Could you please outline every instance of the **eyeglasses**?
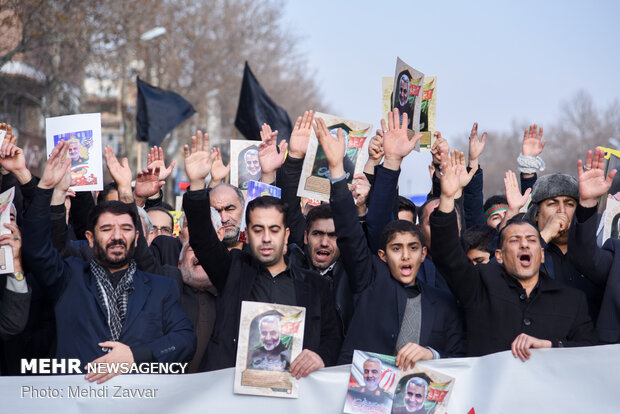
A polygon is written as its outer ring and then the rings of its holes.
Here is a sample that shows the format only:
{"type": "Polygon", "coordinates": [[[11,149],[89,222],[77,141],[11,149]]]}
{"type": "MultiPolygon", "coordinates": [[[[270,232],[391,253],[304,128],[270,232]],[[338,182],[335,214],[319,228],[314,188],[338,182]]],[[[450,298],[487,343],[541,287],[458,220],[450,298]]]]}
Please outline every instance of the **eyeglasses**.
{"type": "Polygon", "coordinates": [[[172,234],[172,230],[173,231],[170,227],[166,226],[163,227],[153,226],[153,228],[152,232],[160,234],[164,234],[168,235],[172,234]]]}

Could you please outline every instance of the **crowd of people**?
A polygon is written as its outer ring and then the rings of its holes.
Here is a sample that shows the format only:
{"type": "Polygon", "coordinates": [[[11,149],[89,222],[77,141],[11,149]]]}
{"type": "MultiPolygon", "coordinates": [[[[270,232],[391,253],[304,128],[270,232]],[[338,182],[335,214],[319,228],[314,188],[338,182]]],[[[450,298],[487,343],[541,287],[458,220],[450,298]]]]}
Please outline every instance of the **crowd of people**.
{"type": "MultiPolygon", "coordinates": [[[[370,140],[367,164],[349,185],[344,165],[346,142],[341,129],[334,138],[324,121],[308,110],[297,119],[289,140],[277,145],[277,133],[264,125],[257,155],[262,181],[281,188],[281,198],[261,196],[246,204],[242,190],[225,182],[229,169],[217,148],[211,148],[208,135],[198,131],[184,147],[184,169],[190,185],[184,195],[180,236],[173,235],[174,221],[161,191],[175,164],[165,165],[162,148],[154,147],[148,155],[148,167],[134,177],[126,159],[119,161],[110,146],[104,149],[105,161],[113,181],[97,194],[71,191],[71,143],[61,141],[52,152],[39,179],[31,174],[9,125],[0,124],[7,134],[0,148],[1,192],[15,186],[14,206],[0,243],[13,251],[15,273],[3,275],[0,304],[1,374],[19,376],[21,358],[78,358],[82,366],[92,362],[188,362],[188,372],[202,372],[235,366],[243,300],[305,307],[306,311],[302,352],[289,362],[279,359],[282,351],[280,319],[268,317],[258,323],[262,345],[250,362],[252,366],[285,369],[298,379],[326,366],[352,363],[354,349],[396,356],[397,367],[408,368],[421,360],[483,355],[508,350],[525,362],[533,349],[620,343],[620,258],[615,258],[617,239],[597,245],[598,201],[613,185],[615,169],[606,176],[604,154],[596,148],[577,167],[577,178],[564,174],[537,175],[544,167],[542,129],[534,125],[524,132],[522,152],[518,157],[520,181],[512,171],[505,172],[505,194],[491,195],[484,202],[482,158],[487,137],[473,124],[467,154],[450,148],[448,141],[436,131],[430,170],[433,185],[426,201],[420,208],[397,192],[401,162],[415,147],[421,136],[408,137],[409,116],[394,109],[370,140]],[[305,210],[297,191],[312,130],[323,148],[329,169],[330,201],[305,210]]],[[[101,383],[114,376],[115,372],[91,372],[85,379],[101,383]]]]}

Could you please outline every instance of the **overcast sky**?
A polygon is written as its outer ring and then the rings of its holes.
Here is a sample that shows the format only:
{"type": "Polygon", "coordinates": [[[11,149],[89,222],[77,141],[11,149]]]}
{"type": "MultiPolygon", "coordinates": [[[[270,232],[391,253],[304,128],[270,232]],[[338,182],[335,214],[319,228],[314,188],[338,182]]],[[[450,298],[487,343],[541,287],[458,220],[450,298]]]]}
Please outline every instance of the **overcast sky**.
{"type": "Polygon", "coordinates": [[[310,66],[315,70],[324,96],[335,114],[355,120],[373,123],[376,127],[381,116],[381,76],[393,76],[397,56],[425,74],[438,76],[437,128],[449,139],[470,129],[473,122],[478,121],[482,130],[509,130],[512,120],[549,124],[557,119],[560,101],[571,98],[578,89],[588,89],[597,105],[605,105],[620,96],[620,1],[560,1],[556,0],[532,1],[437,1],[370,1],[316,0],[311,2],[290,0],[285,7],[284,23],[294,33],[302,37],[299,49],[307,54],[310,66]]]}

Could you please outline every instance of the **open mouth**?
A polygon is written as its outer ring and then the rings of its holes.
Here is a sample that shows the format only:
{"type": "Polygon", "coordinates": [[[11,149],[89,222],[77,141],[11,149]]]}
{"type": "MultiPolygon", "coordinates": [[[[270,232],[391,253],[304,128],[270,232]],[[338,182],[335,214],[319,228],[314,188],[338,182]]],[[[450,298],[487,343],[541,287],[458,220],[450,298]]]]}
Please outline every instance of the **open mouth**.
{"type": "Polygon", "coordinates": [[[321,249],[315,253],[315,256],[318,261],[325,261],[331,256],[331,252],[329,250],[321,249]]]}
{"type": "Polygon", "coordinates": [[[407,264],[403,265],[400,268],[401,275],[405,276],[409,276],[411,275],[413,271],[413,267],[411,265],[407,264]]]}
{"type": "Polygon", "coordinates": [[[521,253],[518,258],[521,265],[525,267],[529,267],[531,263],[532,260],[531,255],[530,253],[521,253]]]}

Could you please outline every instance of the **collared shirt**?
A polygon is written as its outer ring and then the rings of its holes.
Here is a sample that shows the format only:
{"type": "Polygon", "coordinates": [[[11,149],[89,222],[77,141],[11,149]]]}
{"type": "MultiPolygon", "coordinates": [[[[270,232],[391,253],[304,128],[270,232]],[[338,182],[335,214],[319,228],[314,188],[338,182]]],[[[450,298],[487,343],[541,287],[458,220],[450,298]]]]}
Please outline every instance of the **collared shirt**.
{"type": "Polygon", "coordinates": [[[269,303],[273,303],[296,306],[296,298],[293,278],[289,268],[276,275],[272,275],[263,265],[261,270],[257,276],[250,294],[251,301],[269,303]]]}

